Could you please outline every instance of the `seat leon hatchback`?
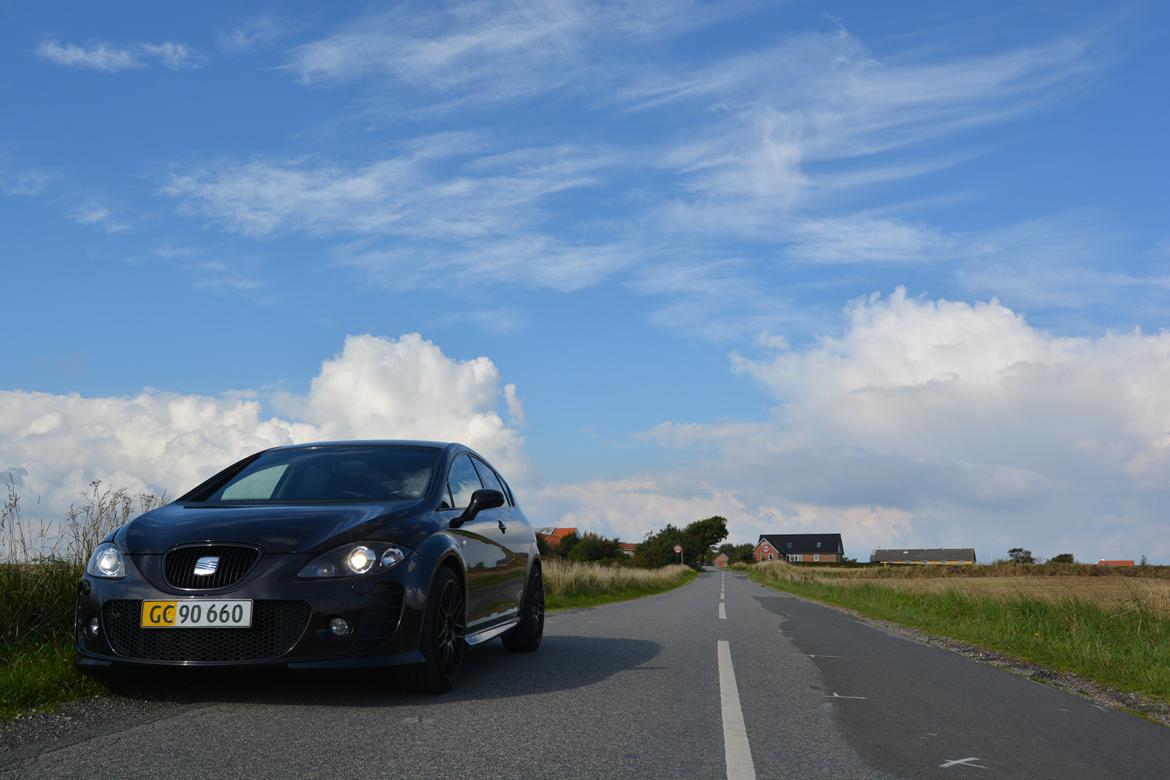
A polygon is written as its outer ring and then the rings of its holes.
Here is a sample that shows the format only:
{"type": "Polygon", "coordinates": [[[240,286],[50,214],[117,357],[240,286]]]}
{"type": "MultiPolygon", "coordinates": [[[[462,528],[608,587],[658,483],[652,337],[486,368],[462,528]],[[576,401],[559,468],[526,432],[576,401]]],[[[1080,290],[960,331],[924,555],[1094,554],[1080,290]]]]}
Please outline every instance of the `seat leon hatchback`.
{"type": "Polygon", "coordinates": [[[451,688],[468,647],[499,637],[511,651],[536,651],[543,635],[544,595],[536,537],[504,478],[482,456],[460,444],[405,441],[353,441],[269,448],[234,464],[171,503],[138,516],[105,538],[94,550],[80,584],[76,613],[76,662],[84,668],[136,665],[204,667],[278,665],[299,669],[394,667],[405,686],[436,693],[451,688]]]}

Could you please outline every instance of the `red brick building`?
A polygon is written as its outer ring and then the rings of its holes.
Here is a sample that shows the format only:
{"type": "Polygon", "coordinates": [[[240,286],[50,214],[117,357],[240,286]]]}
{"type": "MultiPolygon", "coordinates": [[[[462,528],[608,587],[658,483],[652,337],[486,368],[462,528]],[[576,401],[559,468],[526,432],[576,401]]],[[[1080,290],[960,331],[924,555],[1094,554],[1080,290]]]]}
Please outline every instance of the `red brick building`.
{"type": "Polygon", "coordinates": [[[791,563],[814,563],[839,562],[844,559],[842,536],[838,533],[831,534],[775,534],[761,535],[753,553],[754,561],[777,560],[784,560],[791,563]]]}

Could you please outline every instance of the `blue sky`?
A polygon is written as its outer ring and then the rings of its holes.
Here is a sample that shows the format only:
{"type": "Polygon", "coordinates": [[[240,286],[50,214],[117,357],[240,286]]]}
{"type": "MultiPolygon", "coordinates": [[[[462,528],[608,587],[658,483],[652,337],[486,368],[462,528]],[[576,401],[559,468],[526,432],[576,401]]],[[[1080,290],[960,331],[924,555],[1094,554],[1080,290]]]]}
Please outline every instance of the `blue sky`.
{"type": "MultiPolygon", "coordinates": [[[[1165,409],[1156,404],[1170,289],[1166,135],[1167,12],[1160,4],[1002,3],[963,9],[940,3],[598,3],[568,0],[526,3],[123,5],[3,5],[0,158],[6,346],[0,388],[9,391],[0,463],[28,474],[28,489],[51,495],[66,481],[114,473],[129,439],[66,465],[51,454],[128,420],[101,403],[149,391],[163,398],[254,399],[258,419],[313,423],[313,431],[397,433],[384,419],[354,429],[302,415],[324,361],[347,358],[346,337],[370,333],[390,344],[417,332],[455,366],[484,356],[494,369],[493,400],[399,382],[350,390],[410,409],[421,398],[501,420],[477,446],[514,461],[543,524],[573,522],[636,539],[647,528],[725,503],[737,536],[830,524],[852,529],[857,545],[966,542],[997,552],[1009,540],[1044,549],[1064,543],[1082,556],[1157,552],[1165,409]],[[1057,386],[1086,389],[1051,421],[1029,411],[1053,380],[1053,365],[1073,373],[1057,386]],[[947,443],[913,426],[943,406],[970,422],[947,443]],[[35,395],[62,415],[31,433],[18,427],[35,395]],[[877,389],[885,400],[871,414],[892,424],[881,438],[855,400],[877,389]],[[813,489],[808,463],[824,474],[887,475],[867,489],[841,476],[813,489]],[[928,490],[969,476],[1003,490],[928,490]],[[503,388],[510,383],[524,410],[509,412],[503,388]],[[1069,448],[1101,458],[1064,463],[1069,448]],[[81,417],[69,395],[97,403],[81,417]],[[1122,407],[1085,429],[1085,417],[1122,407]]],[[[206,420],[171,420],[150,430],[170,458],[206,420]]],[[[237,431],[197,459],[200,465],[232,460],[259,437],[237,431]]],[[[144,486],[179,491],[179,469],[140,474],[144,486]]],[[[435,428],[461,430],[455,412],[435,428]]]]}

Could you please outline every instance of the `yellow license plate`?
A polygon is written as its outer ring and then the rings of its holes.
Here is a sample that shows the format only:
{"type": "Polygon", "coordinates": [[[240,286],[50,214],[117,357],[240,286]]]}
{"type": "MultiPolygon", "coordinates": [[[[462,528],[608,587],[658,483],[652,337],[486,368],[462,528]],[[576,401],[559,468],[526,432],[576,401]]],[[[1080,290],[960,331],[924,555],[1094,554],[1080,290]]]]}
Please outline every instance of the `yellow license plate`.
{"type": "Polygon", "coordinates": [[[251,624],[252,600],[243,600],[187,599],[189,600],[143,600],[140,623],[141,628],[248,628],[251,624]]]}

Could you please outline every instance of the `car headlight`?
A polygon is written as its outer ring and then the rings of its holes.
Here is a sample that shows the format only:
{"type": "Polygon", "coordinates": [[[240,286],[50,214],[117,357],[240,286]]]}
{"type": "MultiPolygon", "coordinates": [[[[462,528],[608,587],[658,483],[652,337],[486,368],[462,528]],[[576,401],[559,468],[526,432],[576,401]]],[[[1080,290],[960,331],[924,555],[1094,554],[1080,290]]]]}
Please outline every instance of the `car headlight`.
{"type": "Polygon", "coordinates": [[[409,550],[400,546],[383,543],[356,543],[337,548],[317,557],[299,571],[298,577],[305,578],[349,577],[365,574],[376,569],[389,569],[401,563],[409,554],[409,550]]]}
{"type": "Polygon", "coordinates": [[[126,572],[122,553],[115,544],[106,542],[98,545],[91,556],[86,568],[87,574],[96,577],[114,579],[124,577],[126,572]]]}

